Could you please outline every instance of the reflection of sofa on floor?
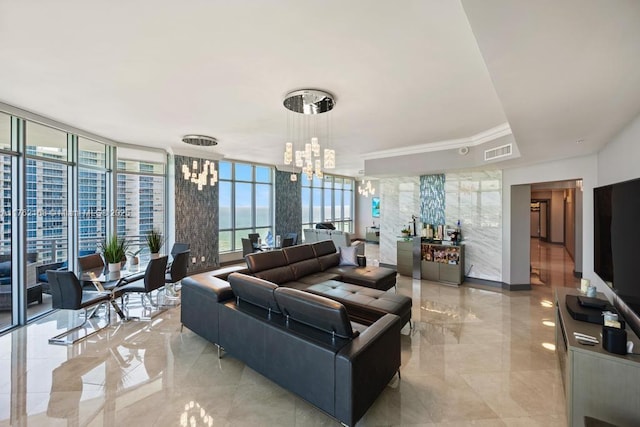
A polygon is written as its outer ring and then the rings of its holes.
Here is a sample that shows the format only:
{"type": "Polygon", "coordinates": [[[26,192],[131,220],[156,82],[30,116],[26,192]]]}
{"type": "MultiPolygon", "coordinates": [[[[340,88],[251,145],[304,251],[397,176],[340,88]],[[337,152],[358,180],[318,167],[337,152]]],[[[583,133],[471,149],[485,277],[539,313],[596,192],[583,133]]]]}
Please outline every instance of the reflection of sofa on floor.
{"type": "Polygon", "coordinates": [[[324,229],[304,229],[303,232],[304,233],[305,243],[313,243],[326,240],[332,240],[337,248],[355,246],[358,255],[365,255],[365,246],[363,242],[358,241],[352,242],[350,233],[338,230],[324,229]]]}

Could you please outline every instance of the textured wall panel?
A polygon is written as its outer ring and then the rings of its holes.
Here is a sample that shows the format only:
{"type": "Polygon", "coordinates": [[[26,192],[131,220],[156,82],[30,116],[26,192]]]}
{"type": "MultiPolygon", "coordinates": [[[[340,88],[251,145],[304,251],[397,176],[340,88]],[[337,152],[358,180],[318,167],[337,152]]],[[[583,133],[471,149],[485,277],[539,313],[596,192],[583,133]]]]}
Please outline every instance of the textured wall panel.
{"type": "MultiPolygon", "coordinates": [[[[197,184],[184,180],[181,170],[183,163],[191,166],[194,160],[202,163],[202,159],[180,156],[175,156],[175,236],[176,242],[183,242],[190,243],[191,257],[196,257],[196,264],[189,263],[189,274],[199,271],[205,271],[219,267],[218,250],[219,246],[218,235],[218,186],[206,186],[199,192],[197,184]],[[205,262],[201,262],[201,256],[205,256],[205,262]]],[[[217,168],[219,163],[215,162],[217,168]]]]}
{"type": "Polygon", "coordinates": [[[420,212],[421,223],[435,225],[445,224],[445,174],[435,174],[433,175],[426,175],[420,176],[420,195],[421,199],[420,212]]]}
{"type": "Polygon", "coordinates": [[[301,224],[302,222],[301,191],[300,178],[298,173],[298,180],[293,183],[290,179],[290,172],[278,171],[276,169],[275,180],[275,235],[281,235],[283,238],[286,233],[294,232],[298,234],[298,243],[300,243],[302,238],[301,224]]]}
{"type": "Polygon", "coordinates": [[[465,272],[471,277],[482,279],[498,281],[502,281],[502,172],[498,170],[459,173],[447,173],[445,184],[446,199],[445,208],[446,224],[455,225],[460,219],[462,231],[463,242],[466,246],[466,253],[465,272]]]}

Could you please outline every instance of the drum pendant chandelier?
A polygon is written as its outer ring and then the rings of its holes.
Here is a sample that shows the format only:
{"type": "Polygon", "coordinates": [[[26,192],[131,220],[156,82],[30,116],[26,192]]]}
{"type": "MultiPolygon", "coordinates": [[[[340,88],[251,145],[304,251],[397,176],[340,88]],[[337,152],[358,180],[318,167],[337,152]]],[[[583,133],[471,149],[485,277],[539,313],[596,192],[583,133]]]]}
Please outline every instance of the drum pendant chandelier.
{"type": "Polygon", "coordinates": [[[330,147],[332,135],[331,120],[331,114],[327,114],[334,108],[336,102],[334,96],[326,91],[314,89],[303,89],[288,93],[283,100],[283,104],[287,110],[287,137],[284,154],[284,164],[292,166],[291,181],[297,181],[297,175],[293,168],[298,168],[311,180],[314,174],[321,179],[324,175],[323,170],[335,169],[335,150],[330,147]],[[321,144],[325,147],[322,150],[321,144]]]}

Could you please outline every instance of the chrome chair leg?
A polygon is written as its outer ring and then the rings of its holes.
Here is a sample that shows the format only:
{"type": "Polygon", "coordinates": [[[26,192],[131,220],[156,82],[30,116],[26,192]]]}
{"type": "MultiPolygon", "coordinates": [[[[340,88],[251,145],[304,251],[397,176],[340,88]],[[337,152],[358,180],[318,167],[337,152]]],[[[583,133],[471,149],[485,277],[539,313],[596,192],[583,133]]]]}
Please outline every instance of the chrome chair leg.
{"type": "MultiPolygon", "coordinates": [[[[110,307],[108,306],[109,302],[104,302],[96,305],[99,306],[103,304],[107,304],[107,321],[106,325],[100,328],[95,329],[91,332],[87,333],[83,336],[73,339],[68,339],[69,335],[71,335],[80,330],[85,329],[84,326],[88,322],[89,318],[89,313],[86,308],[82,309],[84,313],[84,319],[81,324],[53,337],[48,340],[49,344],[62,345],[70,345],[94,335],[95,334],[110,326],[110,307]]],[[[95,312],[95,308],[92,311],[93,314],[95,312]]]]}

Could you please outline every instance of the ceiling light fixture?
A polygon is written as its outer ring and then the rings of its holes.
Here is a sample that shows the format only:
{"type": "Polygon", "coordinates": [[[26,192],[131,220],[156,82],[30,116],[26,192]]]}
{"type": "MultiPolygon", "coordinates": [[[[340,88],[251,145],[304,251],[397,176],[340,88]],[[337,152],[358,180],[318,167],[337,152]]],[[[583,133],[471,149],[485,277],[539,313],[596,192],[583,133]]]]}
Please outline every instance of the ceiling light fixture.
{"type": "MultiPolygon", "coordinates": [[[[191,167],[187,164],[183,162],[181,171],[184,179],[190,181],[198,186],[198,190],[201,191],[205,185],[215,186],[218,181],[218,173],[215,167],[215,161],[204,160],[201,166],[198,160],[193,160],[191,167]]],[[[217,138],[201,135],[185,135],[182,139],[182,141],[188,144],[200,146],[214,146],[218,144],[217,138]]]]}
{"type": "Polygon", "coordinates": [[[324,174],[323,170],[335,168],[335,150],[327,147],[331,139],[331,115],[327,114],[334,108],[336,102],[334,96],[328,92],[315,89],[303,89],[288,93],[282,102],[287,111],[287,140],[284,153],[284,164],[292,166],[291,181],[297,181],[297,175],[293,168],[300,168],[310,181],[314,174],[322,180],[324,174]],[[325,146],[323,151],[321,147],[321,141],[325,146]],[[302,148],[298,151],[296,147],[302,148]]]}
{"type": "Polygon", "coordinates": [[[358,190],[359,194],[367,198],[370,194],[372,197],[375,193],[375,189],[372,185],[370,180],[368,181],[362,180],[360,184],[358,186],[358,190]]]}
{"type": "Polygon", "coordinates": [[[192,134],[183,136],[182,141],[185,143],[198,146],[216,146],[218,143],[217,139],[213,137],[202,135],[198,135],[192,134]]]}

